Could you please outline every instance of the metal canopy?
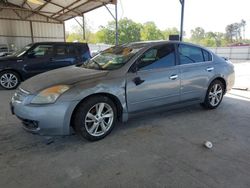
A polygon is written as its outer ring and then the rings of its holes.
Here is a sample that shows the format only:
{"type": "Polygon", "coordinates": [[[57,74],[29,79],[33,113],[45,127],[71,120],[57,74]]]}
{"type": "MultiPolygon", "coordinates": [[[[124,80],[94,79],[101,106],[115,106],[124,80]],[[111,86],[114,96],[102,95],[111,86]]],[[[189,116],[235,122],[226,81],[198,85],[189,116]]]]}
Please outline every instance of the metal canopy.
{"type": "Polygon", "coordinates": [[[68,20],[77,16],[82,16],[83,14],[103,6],[105,6],[108,4],[115,4],[118,2],[115,0],[3,0],[4,4],[0,6],[0,9],[7,9],[25,11],[29,11],[33,14],[38,14],[57,21],[62,22],[68,20]]]}

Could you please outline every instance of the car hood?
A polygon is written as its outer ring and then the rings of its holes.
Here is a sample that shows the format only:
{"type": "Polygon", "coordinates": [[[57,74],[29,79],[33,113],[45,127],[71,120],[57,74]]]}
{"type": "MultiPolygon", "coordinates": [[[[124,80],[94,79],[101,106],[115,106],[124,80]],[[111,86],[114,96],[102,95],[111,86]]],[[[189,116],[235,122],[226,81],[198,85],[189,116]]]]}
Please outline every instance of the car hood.
{"type": "Polygon", "coordinates": [[[87,80],[93,80],[100,77],[107,75],[108,71],[95,70],[82,68],[83,67],[71,66],[70,67],[62,68],[54,70],[41,74],[40,74],[29,79],[22,83],[20,87],[25,90],[31,93],[34,93],[44,89],[52,86],[61,84],[70,85],[75,84],[75,83],[87,80]]]}
{"type": "Polygon", "coordinates": [[[16,60],[19,59],[15,56],[3,56],[5,57],[0,57],[0,62],[3,62],[16,60]]]}

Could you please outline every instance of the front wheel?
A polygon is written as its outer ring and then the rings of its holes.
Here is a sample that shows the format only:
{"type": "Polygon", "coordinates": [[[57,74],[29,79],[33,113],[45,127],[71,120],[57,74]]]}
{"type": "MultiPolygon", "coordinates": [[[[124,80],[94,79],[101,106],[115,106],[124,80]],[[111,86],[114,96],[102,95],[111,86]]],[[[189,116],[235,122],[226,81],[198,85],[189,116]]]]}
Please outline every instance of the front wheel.
{"type": "Polygon", "coordinates": [[[21,80],[19,75],[15,72],[7,70],[8,71],[4,71],[0,73],[0,86],[5,89],[9,90],[17,88],[18,85],[20,84],[21,80]]]}
{"type": "Polygon", "coordinates": [[[73,126],[77,134],[78,135],[82,138],[84,138],[90,141],[96,141],[101,139],[108,135],[112,130],[115,124],[117,118],[117,114],[116,107],[112,100],[105,96],[95,96],[89,98],[80,104],[77,109],[74,116],[73,122],[73,126]]]}
{"type": "Polygon", "coordinates": [[[225,92],[225,87],[221,81],[219,80],[214,80],[210,85],[207,91],[207,93],[204,102],[202,104],[203,107],[207,109],[213,109],[217,108],[220,104],[223,98],[223,96],[225,92]]]}

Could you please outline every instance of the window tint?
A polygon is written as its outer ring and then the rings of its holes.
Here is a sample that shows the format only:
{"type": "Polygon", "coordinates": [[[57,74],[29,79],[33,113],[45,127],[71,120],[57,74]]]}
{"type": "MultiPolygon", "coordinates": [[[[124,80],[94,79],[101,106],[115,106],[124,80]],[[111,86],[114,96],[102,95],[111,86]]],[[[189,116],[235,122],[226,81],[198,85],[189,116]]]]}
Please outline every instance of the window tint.
{"type": "Polygon", "coordinates": [[[181,45],[183,44],[179,45],[178,49],[180,57],[180,64],[188,64],[193,63],[202,62],[204,61],[203,56],[202,50],[201,48],[185,45],[181,45]]]}
{"type": "Polygon", "coordinates": [[[141,58],[138,63],[138,66],[139,70],[145,70],[163,68],[173,66],[175,65],[175,49],[173,44],[169,44],[167,45],[162,46],[155,48],[153,48],[147,51],[141,58]]]}
{"type": "Polygon", "coordinates": [[[204,50],[201,51],[203,51],[204,61],[212,61],[212,57],[210,53],[204,50]]]}
{"type": "Polygon", "coordinates": [[[52,55],[53,51],[53,46],[51,45],[39,45],[33,49],[29,54],[33,56],[34,57],[40,57],[45,56],[52,55]]]}
{"type": "Polygon", "coordinates": [[[58,45],[56,46],[55,47],[55,55],[57,56],[59,56],[72,55],[70,56],[75,55],[77,54],[76,51],[75,46],[69,45],[58,45]]]}
{"type": "Polygon", "coordinates": [[[61,46],[55,46],[55,55],[58,56],[63,56],[67,54],[67,47],[63,45],[59,45],[61,46]]]}
{"type": "Polygon", "coordinates": [[[74,47],[76,46],[68,46],[67,49],[67,54],[70,55],[75,55],[78,53],[76,51],[78,50],[74,47]]]}

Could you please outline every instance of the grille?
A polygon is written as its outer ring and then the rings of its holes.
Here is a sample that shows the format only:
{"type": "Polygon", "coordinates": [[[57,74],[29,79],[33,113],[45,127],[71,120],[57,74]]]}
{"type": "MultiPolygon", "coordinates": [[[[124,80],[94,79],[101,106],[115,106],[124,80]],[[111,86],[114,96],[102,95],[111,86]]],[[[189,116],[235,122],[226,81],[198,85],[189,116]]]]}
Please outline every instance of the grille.
{"type": "Polygon", "coordinates": [[[30,93],[26,91],[21,88],[19,88],[15,93],[12,99],[13,100],[16,102],[22,102],[29,94],[30,93]]]}

